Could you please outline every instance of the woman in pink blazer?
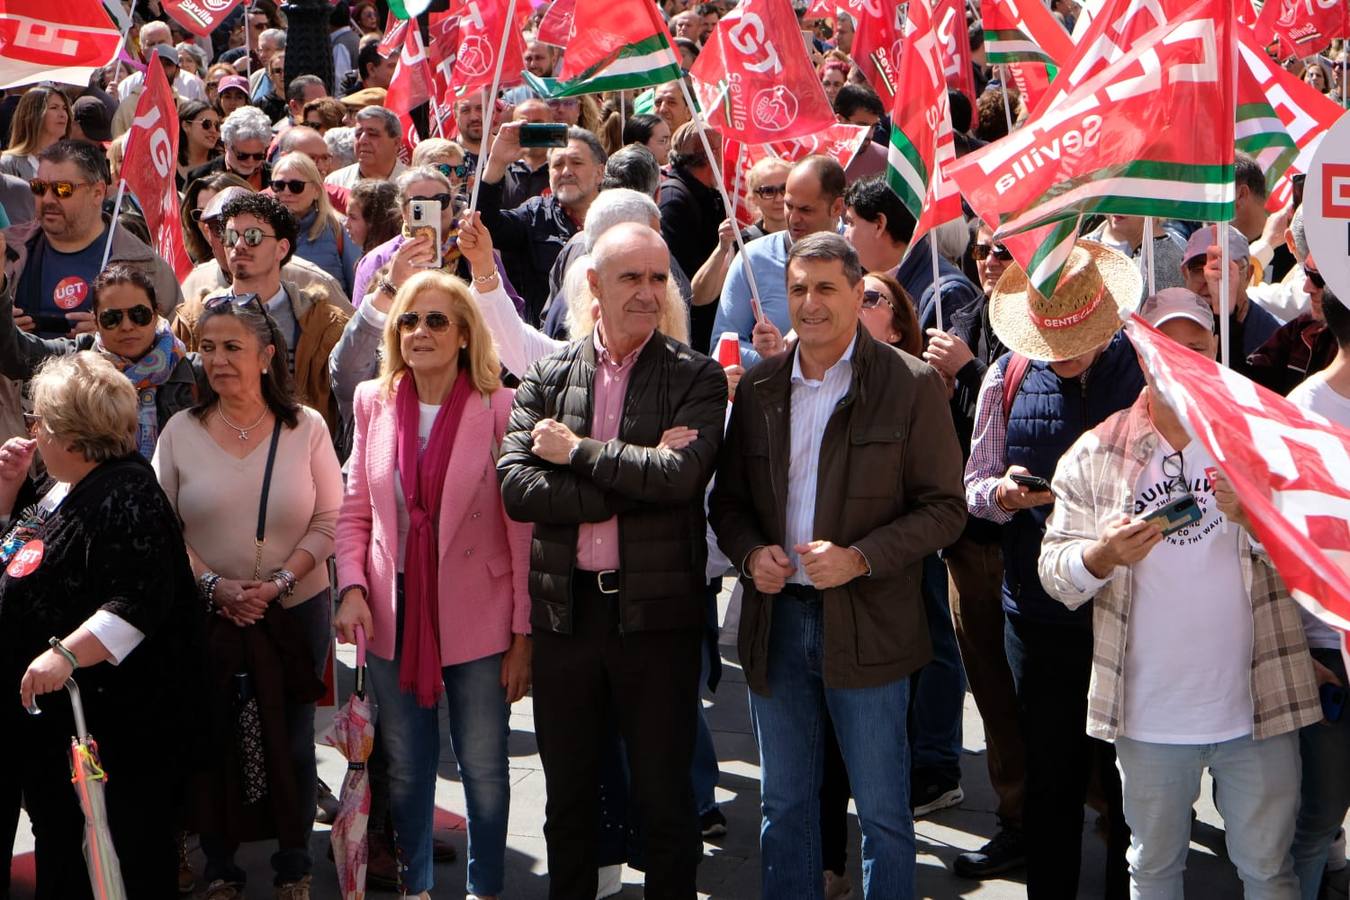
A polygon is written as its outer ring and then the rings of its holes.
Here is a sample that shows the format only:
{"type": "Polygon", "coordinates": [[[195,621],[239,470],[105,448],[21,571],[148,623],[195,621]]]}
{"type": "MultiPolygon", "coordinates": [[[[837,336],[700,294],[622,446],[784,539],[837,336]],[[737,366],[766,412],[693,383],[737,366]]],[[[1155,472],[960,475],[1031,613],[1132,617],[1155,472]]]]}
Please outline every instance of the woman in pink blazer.
{"type": "Polygon", "coordinates": [[[432,828],[439,743],[436,705],[442,689],[448,700],[452,742],[465,792],[468,815],[467,893],[478,898],[495,898],[502,890],[509,796],[507,745],[509,704],[523,696],[530,682],[528,572],[529,528],[508,519],[501,504],[494,462],[507,424],[513,393],[501,385],[493,341],[463,281],[435,270],[410,277],[395,294],[385,325],[381,377],[358,386],[355,396],[355,434],[347,484],[336,533],[341,604],[335,623],[343,641],[352,642],[359,624],[369,639],[369,678],[376,697],[391,786],[391,802],[405,894],[428,898],[432,883],[432,828]]]}

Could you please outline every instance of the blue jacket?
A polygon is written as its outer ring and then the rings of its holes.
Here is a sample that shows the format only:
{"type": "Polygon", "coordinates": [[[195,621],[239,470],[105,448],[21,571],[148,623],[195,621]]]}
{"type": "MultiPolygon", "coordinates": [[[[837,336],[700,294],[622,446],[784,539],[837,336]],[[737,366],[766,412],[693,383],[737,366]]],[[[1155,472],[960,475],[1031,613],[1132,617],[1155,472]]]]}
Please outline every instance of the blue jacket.
{"type": "MultiPolygon", "coordinates": [[[[927,342],[926,333],[928,329],[937,327],[937,313],[936,292],[932,290],[934,281],[929,244],[930,236],[926,235],[911,246],[894,273],[895,277],[910,295],[915,305],[925,346],[927,342]]],[[[948,330],[956,313],[977,302],[982,296],[980,290],[944,258],[939,257],[939,287],[943,310],[943,330],[948,330]]]]}
{"type": "MultiPolygon", "coordinates": [[[[1116,412],[1133,404],[1145,383],[1133,346],[1122,333],[1118,333],[1089,370],[1077,379],[1062,380],[1045,361],[1031,363],[1014,398],[1008,419],[1005,457],[1007,465],[1019,465],[1048,481],[1053,477],[1061,457],[1079,437],[1116,412]]],[[[1018,512],[1003,528],[1004,572],[1002,603],[1005,612],[1041,622],[1072,624],[1091,629],[1091,604],[1086,604],[1072,611],[1047,595],[1041,584],[1037,567],[1045,524],[1053,506],[1048,505],[1018,512]]],[[[1005,354],[996,363],[1006,375],[1010,354],[1005,354]]]]}
{"type": "Polygon", "coordinates": [[[356,267],[362,255],[361,246],[340,226],[330,226],[322,230],[316,239],[311,240],[308,235],[317,215],[317,209],[313,209],[297,222],[299,229],[295,254],[332,275],[340,281],[349,297],[354,296],[352,292],[356,267]]]}

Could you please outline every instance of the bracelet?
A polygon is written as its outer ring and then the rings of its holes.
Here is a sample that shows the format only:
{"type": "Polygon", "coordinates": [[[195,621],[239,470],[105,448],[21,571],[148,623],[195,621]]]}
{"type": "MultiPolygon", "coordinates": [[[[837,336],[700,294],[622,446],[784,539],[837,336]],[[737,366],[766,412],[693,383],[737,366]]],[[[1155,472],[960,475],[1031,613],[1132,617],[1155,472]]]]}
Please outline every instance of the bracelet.
{"type": "Polygon", "coordinates": [[[297,583],[297,579],[294,573],[287,569],[282,568],[274,572],[270,579],[278,588],[279,593],[278,598],[282,600],[290,598],[294,592],[297,583]]]}
{"type": "Polygon", "coordinates": [[[498,277],[498,270],[495,264],[492,270],[488,275],[484,276],[474,275],[473,280],[475,284],[485,284],[498,277]]]}
{"type": "Polygon", "coordinates": [[[389,278],[380,278],[378,285],[378,289],[392,296],[397,296],[398,288],[389,278]]]}
{"type": "Polygon", "coordinates": [[[53,650],[66,659],[74,669],[80,668],[80,664],[77,658],[58,638],[53,636],[49,640],[49,644],[53,650]]]}
{"type": "Polygon", "coordinates": [[[213,572],[206,572],[198,579],[199,589],[206,604],[208,613],[213,612],[216,608],[214,601],[214,594],[218,584],[221,580],[221,576],[213,572]]]}

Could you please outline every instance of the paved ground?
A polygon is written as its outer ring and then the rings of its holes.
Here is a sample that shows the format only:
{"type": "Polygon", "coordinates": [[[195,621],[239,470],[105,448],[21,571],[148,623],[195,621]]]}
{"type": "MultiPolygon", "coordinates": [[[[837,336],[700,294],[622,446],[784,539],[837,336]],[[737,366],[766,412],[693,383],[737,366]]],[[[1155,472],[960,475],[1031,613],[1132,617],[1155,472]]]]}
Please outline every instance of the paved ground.
{"type": "MultiPolygon", "coordinates": [[[[758,897],[758,758],[749,722],[745,684],[732,647],[723,646],[724,674],[717,695],[705,695],[705,705],[720,759],[722,776],[717,796],[729,821],[729,835],[706,846],[699,874],[700,897],[746,900],[758,897]]],[[[985,770],[983,735],[975,706],[968,695],[965,710],[964,803],[918,823],[919,887],[921,897],[990,900],[1025,897],[1025,886],[1017,877],[981,882],[958,879],[950,873],[951,861],[962,851],[980,846],[994,832],[994,799],[985,770]]],[[[513,707],[511,743],[512,797],[507,857],[507,897],[516,900],[541,900],[548,895],[543,837],[544,781],[534,741],[531,703],[528,697],[513,707]]],[[[1202,789],[1186,879],[1188,895],[1214,900],[1241,897],[1241,886],[1225,856],[1220,819],[1211,802],[1208,782],[1202,789]]],[[[1104,847],[1088,818],[1085,827],[1081,898],[1101,897],[1104,847]]],[[[462,825],[463,798],[451,756],[446,748],[437,789],[438,817],[462,825]]],[[[250,872],[249,898],[271,898],[267,844],[246,846],[239,860],[250,872]]],[[[319,825],[314,838],[316,900],[334,900],[339,897],[331,864],[327,862],[328,829],[319,825]]],[[[22,823],[16,852],[14,900],[32,900],[31,837],[22,823]]],[[[455,832],[462,862],[438,867],[435,898],[463,897],[464,832],[455,832]]],[[[328,747],[319,748],[320,775],[336,789],[346,768],[343,759],[328,747]]],[[[852,844],[850,859],[856,899],[861,900],[856,820],[851,817],[852,844]]],[[[344,648],[339,655],[339,679],[344,697],[351,684],[351,653],[344,648]]],[[[641,873],[625,870],[623,898],[641,898],[641,873]]],[[[200,873],[201,854],[193,854],[200,873]]],[[[1344,879],[1335,898],[1344,894],[1344,879]]]]}

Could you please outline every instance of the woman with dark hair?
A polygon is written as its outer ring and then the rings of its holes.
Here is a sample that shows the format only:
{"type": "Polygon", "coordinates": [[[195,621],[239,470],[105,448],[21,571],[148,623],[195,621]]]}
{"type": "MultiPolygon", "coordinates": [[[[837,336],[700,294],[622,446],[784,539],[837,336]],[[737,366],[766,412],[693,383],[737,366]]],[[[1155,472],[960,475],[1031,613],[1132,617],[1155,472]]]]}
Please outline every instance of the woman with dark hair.
{"type": "Polygon", "coordinates": [[[0,296],[0,374],[18,380],[28,380],[49,358],[91,350],[109,361],[130,380],[137,392],[137,448],[147,460],[153,455],[158,435],[174,414],[195,404],[199,381],[191,356],[170,330],[168,322],[156,314],[154,284],[141,270],[116,262],[97,276],[92,285],[92,315],[96,331],[75,336],[45,339],[14,327],[11,296],[0,296]]]}
{"type": "Polygon", "coordinates": [[[181,102],[178,111],[180,129],[177,168],[177,186],[180,191],[187,185],[187,173],[194,168],[204,165],[223,152],[220,140],[221,118],[212,106],[202,101],[187,100],[181,102]]]}
{"type": "Polygon", "coordinates": [[[625,146],[634,143],[641,144],[653,153],[659,166],[667,166],[669,159],[671,136],[671,128],[665,120],[655,115],[645,114],[630,117],[624,125],[622,141],[625,146]]]}
{"type": "Polygon", "coordinates": [[[0,157],[0,173],[12,175],[27,182],[37,176],[37,156],[44,149],[69,136],[72,114],[69,102],[61,91],[53,87],[39,86],[31,89],[21,97],[12,117],[7,149],[0,157]]]}
{"type": "Polygon", "coordinates": [[[245,873],[233,860],[240,841],[275,835],[280,849],[272,856],[277,899],[308,900],[312,861],[309,851],[317,792],[313,702],[322,692],[321,671],[329,648],[331,616],[327,570],[342,493],[342,477],[326,424],[320,413],[297,403],[287,365],[285,340],[255,294],[208,299],[197,323],[198,347],[209,384],[191,414],[175,417],[163,432],[153,461],[161,483],[182,524],[194,576],[210,611],[207,664],[211,687],[205,702],[217,740],[196,794],[195,822],[206,858],[207,896],[215,900],[243,898],[245,873]],[[250,731],[262,744],[256,762],[264,773],[258,780],[238,773],[232,736],[241,725],[236,704],[253,700],[259,705],[258,726],[250,731]],[[269,793],[271,803],[249,803],[256,790],[269,793]]]}
{"type": "Polygon", "coordinates": [[[228,187],[239,187],[252,192],[253,188],[242,178],[232,173],[223,172],[193,180],[187,187],[180,208],[180,219],[186,249],[193,263],[199,264],[213,260],[213,253],[206,231],[207,226],[201,221],[201,213],[215,196],[228,187]]]}
{"type": "Polygon", "coordinates": [[[882,272],[870,272],[864,276],[864,296],[860,318],[864,326],[872,337],[916,357],[922,353],[923,339],[912,298],[892,275],[882,272]]]}
{"type": "Polygon", "coordinates": [[[363,179],[352,188],[347,205],[347,230],[352,239],[360,245],[363,255],[400,234],[403,222],[402,212],[399,206],[397,189],[389,180],[363,179]]]}

